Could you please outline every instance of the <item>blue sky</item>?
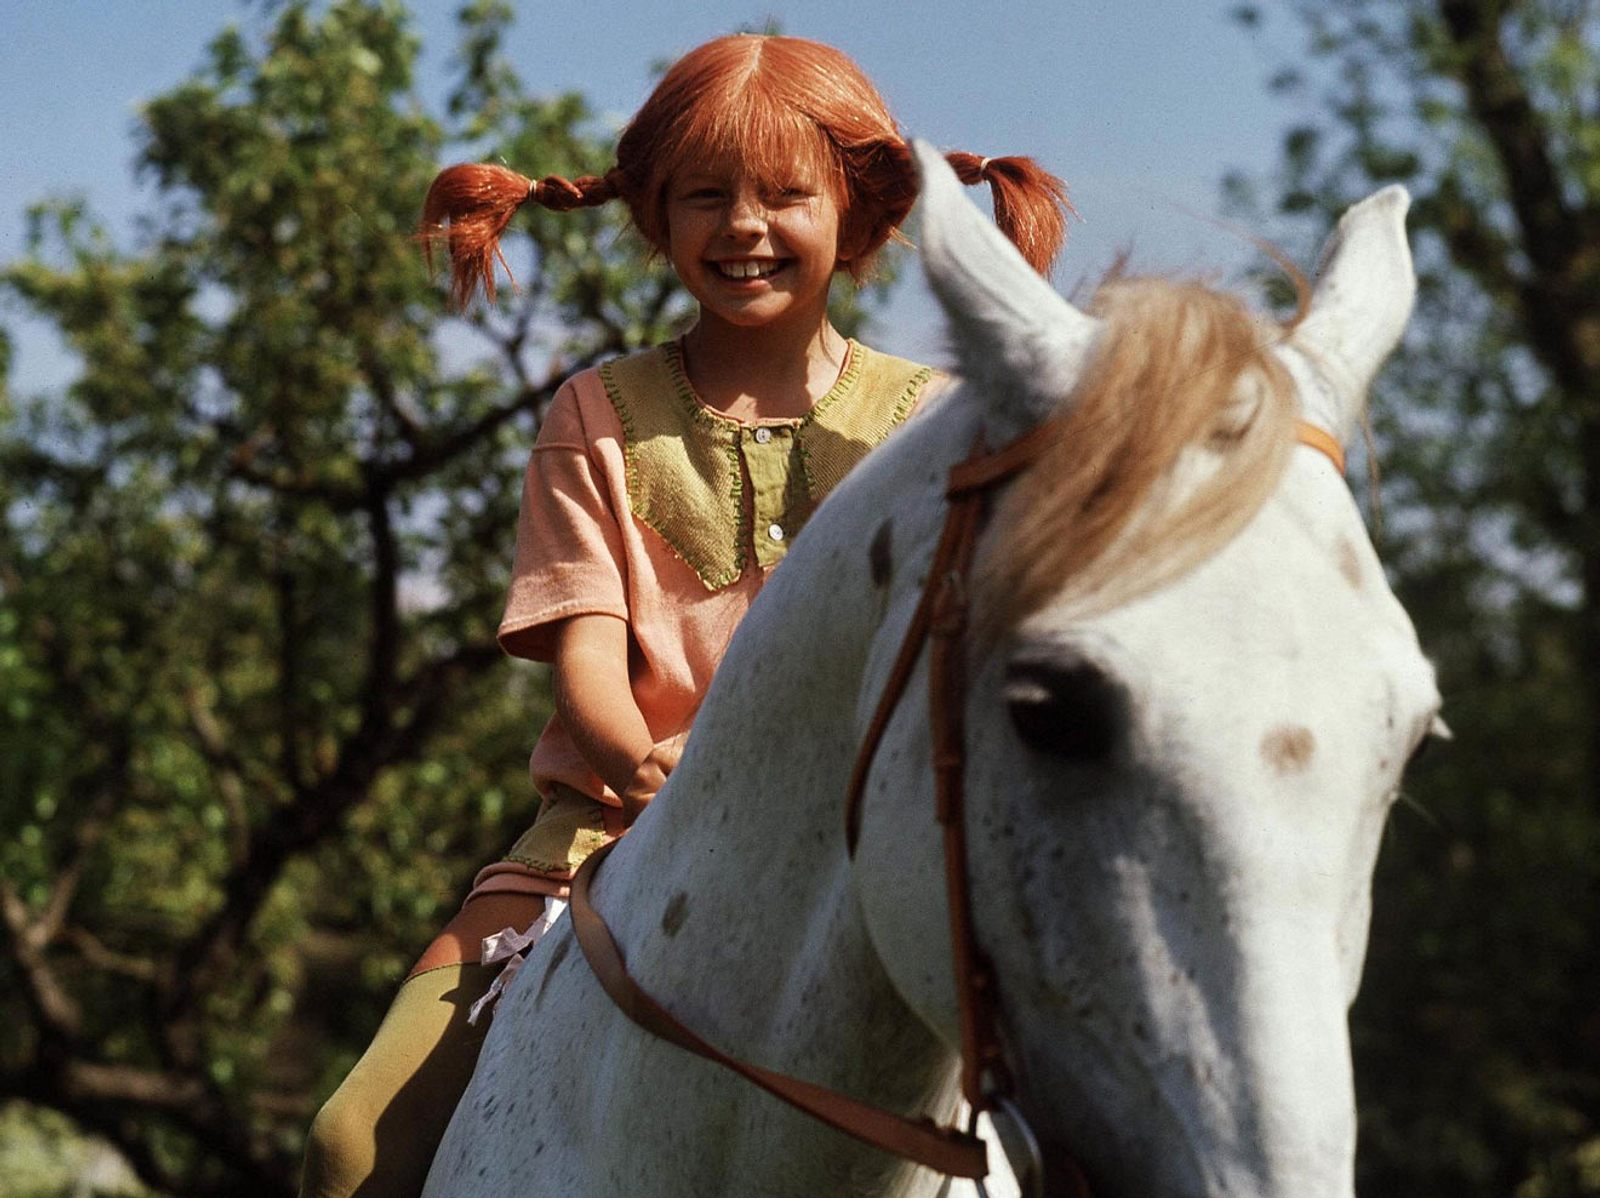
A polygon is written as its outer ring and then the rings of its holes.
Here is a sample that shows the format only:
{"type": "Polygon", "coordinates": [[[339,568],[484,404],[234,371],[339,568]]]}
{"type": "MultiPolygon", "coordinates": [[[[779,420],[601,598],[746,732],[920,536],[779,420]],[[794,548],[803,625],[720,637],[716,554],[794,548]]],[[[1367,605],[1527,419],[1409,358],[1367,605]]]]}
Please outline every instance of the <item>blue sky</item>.
{"type": "MultiPolygon", "coordinates": [[[[1249,248],[1202,219],[1218,210],[1219,182],[1227,168],[1267,172],[1293,111],[1266,94],[1265,79],[1299,43],[1298,32],[1283,17],[1266,25],[1267,41],[1253,40],[1227,19],[1235,0],[1035,0],[994,5],[941,0],[916,5],[878,0],[702,0],[686,5],[636,0],[522,3],[510,45],[525,80],[535,91],[582,89],[599,112],[621,122],[649,90],[652,64],[722,33],[776,20],[786,32],[831,42],[850,53],[879,85],[905,129],[943,145],[987,154],[1030,153],[1067,179],[1084,220],[1076,224],[1056,280],[1064,289],[1099,272],[1119,249],[1132,246],[1137,267],[1233,270],[1250,258],[1249,248]]],[[[173,86],[200,64],[207,43],[224,24],[263,22],[263,6],[223,0],[9,0],[0,17],[0,261],[21,253],[26,204],[45,195],[80,194],[118,233],[131,234],[133,215],[154,203],[132,176],[138,103],[173,86]]],[[[887,350],[928,355],[938,344],[937,317],[919,279],[911,277],[879,321],[874,340],[887,350]]],[[[47,332],[3,310],[0,319],[19,336],[12,382],[20,391],[52,386],[70,376],[71,364],[47,332]]],[[[413,0],[411,7],[424,42],[423,93],[441,95],[454,38],[454,2],[413,0]]]]}

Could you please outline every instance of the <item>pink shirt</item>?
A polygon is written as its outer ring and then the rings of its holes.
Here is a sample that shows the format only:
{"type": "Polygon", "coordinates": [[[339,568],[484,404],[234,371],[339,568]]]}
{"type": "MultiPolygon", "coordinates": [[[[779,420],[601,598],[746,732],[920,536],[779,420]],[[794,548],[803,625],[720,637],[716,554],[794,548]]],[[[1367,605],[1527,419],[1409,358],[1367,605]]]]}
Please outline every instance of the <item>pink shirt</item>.
{"type": "MultiPolygon", "coordinates": [[[[768,545],[758,554],[752,540],[777,528],[761,510],[760,476],[772,466],[760,456],[785,436],[802,436],[810,418],[738,422],[701,404],[680,374],[675,375],[677,401],[694,406],[686,427],[707,427],[737,446],[743,480],[744,566],[731,583],[713,588],[649,525],[635,516],[630,500],[624,425],[598,368],[575,375],[555,394],[525,473],[514,570],[498,641],[509,654],[542,662],[552,659],[554,623],[571,616],[599,613],[623,618],[631,629],[629,667],[633,697],[657,746],[674,762],[730,638],[777,561],[768,545]]],[[[578,752],[558,714],[545,727],[529,762],[534,784],[543,793],[556,781],[614,806],[620,802],[578,752]]],[[[882,428],[892,427],[922,396],[930,372],[924,369],[899,381],[905,395],[882,428]]],[[[872,361],[881,377],[886,363],[918,368],[852,344],[852,359],[838,386],[854,385],[863,361],[872,361]]],[[[644,351],[676,370],[676,354],[669,348],[644,351]]],[[[835,410],[856,400],[847,394],[835,410]]]]}

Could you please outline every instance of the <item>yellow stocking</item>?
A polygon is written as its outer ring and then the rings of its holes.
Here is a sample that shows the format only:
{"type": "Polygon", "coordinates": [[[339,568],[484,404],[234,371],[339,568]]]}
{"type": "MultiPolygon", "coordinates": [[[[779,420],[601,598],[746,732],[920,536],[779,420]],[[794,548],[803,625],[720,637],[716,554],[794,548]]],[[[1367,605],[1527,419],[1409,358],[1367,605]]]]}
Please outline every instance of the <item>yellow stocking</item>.
{"type": "Polygon", "coordinates": [[[445,965],[415,974],[403,983],[369,1048],[315,1118],[308,1138],[300,1198],[413,1198],[420,1193],[435,1151],[474,1068],[489,1019],[468,1025],[467,1010],[488,988],[499,966],[445,965]]]}

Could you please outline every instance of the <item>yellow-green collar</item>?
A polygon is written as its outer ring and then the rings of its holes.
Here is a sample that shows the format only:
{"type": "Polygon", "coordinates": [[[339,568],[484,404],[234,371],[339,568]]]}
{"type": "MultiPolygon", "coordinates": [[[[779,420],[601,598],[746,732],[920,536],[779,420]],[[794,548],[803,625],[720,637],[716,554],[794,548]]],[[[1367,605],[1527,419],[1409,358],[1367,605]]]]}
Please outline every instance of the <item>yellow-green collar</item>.
{"type": "Polygon", "coordinates": [[[708,590],[720,589],[740,577],[753,550],[758,564],[768,568],[779,561],[822,497],[912,410],[933,369],[877,352],[850,340],[845,366],[833,387],[800,419],[743,422],[710,408],[693,392],[676,343],[654,347],[602,365],[599,376],[623,426],[629,502],[634,516],[656,532],[692,568],[708,590]]]}

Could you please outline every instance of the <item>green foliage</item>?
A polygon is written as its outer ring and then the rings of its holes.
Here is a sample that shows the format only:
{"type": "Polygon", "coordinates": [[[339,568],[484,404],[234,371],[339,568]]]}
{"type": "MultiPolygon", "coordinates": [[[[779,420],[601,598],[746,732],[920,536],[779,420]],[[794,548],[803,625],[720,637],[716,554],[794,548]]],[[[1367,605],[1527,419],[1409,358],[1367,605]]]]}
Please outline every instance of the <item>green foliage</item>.
{"type": "Polygon", "coordinates": [[[92,1193],[98,1198],[132,1198],[145,1192],[120,1158],[106,1143],[85,1140],[69,1120],[51,1111],[31,1108],[17,1101],[0,1106],[0,1176],[5,1177],[3,1192],[10,1198],[65,1198],[69,1195],[92,1193]]]}
{"type": "Polygon", "coordinates": [[[1380,860],[1370,961],[1353,1022],[1363,1117],[1358,1189],[1368,1195],[1429,1193],[1558,1198],[1600,1193],[1600,951],[1593,930],[1600,889],[1600,679],[1593,670],[1600,641],[1600,320],[1600,26],[1593,6],[1540,0],[1515,5],[1484,0],[1293,3],[1312,50],[1301,118],[1286,138],[1280,173],[1267,188],[1237,175],[1226,186],[1236,208],[1260,207],[1268,190],[1290,237],[1318,239],[1347,204],[1384,182],[1403,181],[1415,196],[1411,226],[1421,283],[1418,311],[1403,351],[1374,388],[1373,420],[1384,471],[1384,557],[1438,667],[1455,741],[1414,770],[1407,786],[1426,820],[1401,807],[1380,860]]]}
{"type": "Polygon", "coordinates": [[[151,1188],[189,1195],[290,1193],[306,1121],[369,1037],[397,978],[447,916],[476,868],[499,853],[531,815],[525,756],[549,706],[542,674],[504,662],[492,641],[509,567],[520,474],[540,416],[562,377],[594,360],[668,335],[689,310],[670,273],[645,259],[614,209],[531,214],[505,246],[522,287],[466,318],[447,315],[411,236],[421,197],[439,162],[477,156],[568,175],[609,167],[610,138],[579,95],[531,96],[499,49],[510,6],[477,0],[461,8],[457,83],[439,116],[413,91],[418,45],[402,8],[385,0],[292,0],[216,37],[201,71],[141,109],[140,168],[160,192],[137,243],[121,245],[80,202],[45,200],[28,213],[28,253],[0,270],[9,300],[55,328],[81,365],[61,394],[0,394],[0,1087],[111,1138],[151,1188]]]}

